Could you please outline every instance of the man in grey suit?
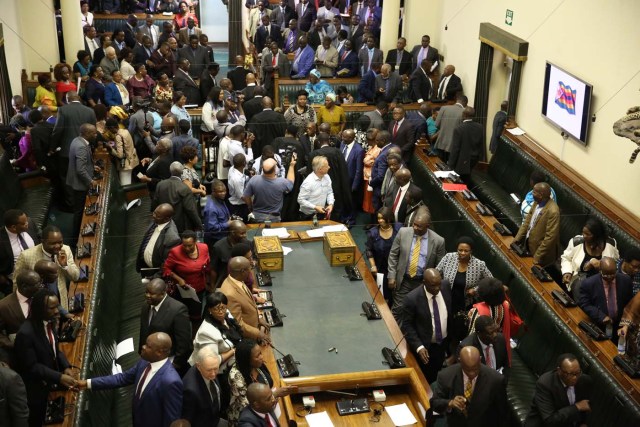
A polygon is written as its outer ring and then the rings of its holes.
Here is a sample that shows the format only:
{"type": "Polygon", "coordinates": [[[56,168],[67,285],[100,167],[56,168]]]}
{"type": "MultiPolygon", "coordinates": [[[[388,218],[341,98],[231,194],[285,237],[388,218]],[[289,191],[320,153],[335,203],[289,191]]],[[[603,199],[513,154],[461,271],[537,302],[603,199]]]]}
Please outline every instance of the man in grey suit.
{"type": "Polygon", "coordinates": [[[86,123],[80,127],[80,136],[74,139],[69,150],[69,166],[66,178],[66,183],[73,191],[73,226],[70,240],[72,248],[76,246],[85,204],[86,195],[90,187],[97,185],[98,181],[93,179],[94,171],[99,171],[99,168],[93,164],[92,150],[91,144],[94,143],[97,136],[97,130],[95,125],[86,123]]]}
{"type": "Polygon", "coordinates": [[[152,214],[153,221],[148,228],[145,234],[138,252],[138,256],[136,260],[136,271],[140,272],[143,278],[152,276],[159,271],[167,257],[170,250],[181,242],[181,240],[176,226],[172,219],[174,212],[173,208],[169,203],[164,203],[156,207],[152,214]]]}
{"type": "Polygon", "coordinates": [[[17,289],[6,297],[0,300],[0,347],[9,350],[13,349],[15,336],[26,319],[29,313],[29,305],[33,296],[40,288],[41,281],[39,275],[34,270],[23,270],[17,275],[16,279],[17,289]]]}
{"type": "Polygon", "coordinates": [[[459,124],[462,123],[462,116],[466,103],[466,96],[458,94],[454,105],[446,105],[440,108],[436,121],[436,125],[439,130],[438,137],[435,144],[435,149],[439,156],[443,161],[447,162],[453,141],[454,131],[459,124]]]}
{"type": "Polygon", "coordinates": [[[152,40],[152,44],[153,50],[156,50],[158,47],[159,38],[161,33],[159,26],[154,24],[154,19],[153,15],[148,14],[145,19],[145,23],[138,28],[138,32],[143,35],[147,36],[152,40]]]}
{"type": "Polygon", "coordinates": [[[392,72],[392,66],[389,64],[382,65],[380,74],[376,76],[375,85],[376,98],[391,103],[400,102],[400,93],[402,89],[402,78],[397,74],[392,72]]]}
{"type": "Polygon", "coordinates": [[[15,427],[28,427],[28,421],[29,410],[28,406],[26,389],[23,381],[19,374],[12,370],[10,366],[10,356],[7,351],[0,349],[0,403],[0,419],[4,425],[15,427]]]}
{"type": "Polygon", "coordinates": [[[366,48],[359,49],[358,56],[360,66],[361,76],[364,76],[371,69],[371,65],[377,63],[383,63],[383,52],[379,49],[375,47],[375,39],[372,35],[366,39],[366,48]]]}
{"type": "MultiPolygon", "coordinates": [[[[58,109],[57,119],[53,130],[49,152],[52,154],[57,154],[58,170],[61,182],[65,182],[69,165],[69,154],[71,143],[74,139],[79,136],[79,127],[85,123],[96,124],[96,118],[94,110],[84,105],[80,102],[80,97],[76,91],[69,91],[67,94],[67,104],[58,109]]],[[[73,192],[67,187],[65,187],[65,205],[70,209],[73,203],[73,192]]]]}
{"type": "Polygon", "coordinates": [[[428,228],[431,224],[431,215],[427,208],[417,213],[412,227],[404,227],[400,229],[392,245],[388,260],[388,287],[392,289],[394,301],[392,308],[393,314],[397,321],[401,321],[401,309],[405,296],[414,289],[421,285],[424,270],[435,267],[445,255],[445,245],[444,238],[428,228]]]}
{"type": "Polygon", "coordinates": [[[210,62],[209,56],[206,48],[199,44],[199,38],[196,34],[189,36],[189,45],[186,45],[180,49],[178,49],[178,63],[182,59],[186,59],[190,62],[189,75],[194,79],[199,79],[201,74],[210,62]]]}
{"type": "Polygon", "coordinates": [[[187,229],[196,231],[202,229],[202,222],[198,214],[195,199],[189,187],[183,183],[181,177],[184,167],[180,162],[173,162],[170,166],[171,177],[162,181],[157,185],[156,190],[152,204],[153,209],[164,203],[168,203],[174,207],[175,212],[173,219],[180,234],[187,229]]]}
{"type": "Polygon", "coordinates": [[[389,127],[385,123],[384,119],[388,113],[388,102],[381,100],[376,103],[376,109],[372,111],[364,113],[365,116],[369,117],[370,121],[369,129],[374,128],[380,130],[385,130],[389,127]]]}

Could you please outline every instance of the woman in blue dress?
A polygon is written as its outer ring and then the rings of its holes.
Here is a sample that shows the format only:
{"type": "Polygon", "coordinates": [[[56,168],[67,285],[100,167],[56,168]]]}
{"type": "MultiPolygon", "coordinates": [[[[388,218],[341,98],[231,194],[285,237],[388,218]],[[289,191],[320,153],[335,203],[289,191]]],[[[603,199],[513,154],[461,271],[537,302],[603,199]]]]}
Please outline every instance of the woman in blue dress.
{"type": "Polygon", "coordinates": [[[382,292],[389,305],[393,304],[391,291],[388,287],[388,282],[387,278],[388,270],[388,257],[394,240],[402,224],[394,223],[394,216],[390,207],[383,207],[377,213],[377,221],[378,225],[373,227],[367,232],[366,251],[366,255],[369,260],[371,273],[375,276],[377,273],[384,275],[382,292]]]}

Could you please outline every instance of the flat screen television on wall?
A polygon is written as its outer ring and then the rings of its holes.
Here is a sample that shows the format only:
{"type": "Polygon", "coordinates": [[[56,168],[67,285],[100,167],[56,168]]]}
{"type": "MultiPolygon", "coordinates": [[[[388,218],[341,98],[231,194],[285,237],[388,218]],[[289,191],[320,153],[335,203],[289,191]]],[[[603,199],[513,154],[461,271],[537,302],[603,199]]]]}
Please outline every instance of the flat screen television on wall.
{"type": "Polygon", "coordinates": [[[546,119],[566,133],[586,146],[591,113],[590,112],[593,89],[592,85],[578,78],[550,62],[546,62],[543,100],[542,105],[542,114],[546,119]]]}

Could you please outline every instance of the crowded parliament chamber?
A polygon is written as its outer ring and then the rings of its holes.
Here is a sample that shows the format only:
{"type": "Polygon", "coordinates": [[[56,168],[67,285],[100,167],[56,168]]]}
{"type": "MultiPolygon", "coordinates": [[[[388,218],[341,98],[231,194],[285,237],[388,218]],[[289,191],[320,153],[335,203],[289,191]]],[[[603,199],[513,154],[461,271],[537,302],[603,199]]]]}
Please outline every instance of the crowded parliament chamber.
{"type": "Polygon", "coordinates": [[[583,0],[516,2],[449,0],[0,0],[0,426],[268,427],[465,426],[639,427],[640,411],[640,166],[634,163],[640,151],[640,58],[628,55],[629,39],[640,40],[640,2],[583,0]]]}

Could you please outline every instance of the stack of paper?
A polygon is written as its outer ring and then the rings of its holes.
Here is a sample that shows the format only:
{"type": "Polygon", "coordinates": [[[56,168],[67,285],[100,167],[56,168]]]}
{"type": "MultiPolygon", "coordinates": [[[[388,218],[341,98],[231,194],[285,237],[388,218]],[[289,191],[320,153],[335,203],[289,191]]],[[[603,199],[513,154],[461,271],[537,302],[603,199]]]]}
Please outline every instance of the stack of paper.
{"type": "Polygon", "coordinates": [[[282,227],[278,228],[272,228],[268,229],[266,228],[262,229],[262,236],[275,236],[281,238],[289,238],[290,236],[288,232],[285,227],[282,227]]]}
{"type": "Polygon", "coordinates": [[[416,419],[406,404],[398,404],[400,405],[388,406],[385,408],[387,412],[395,426],[399,426],[412,425],[417,423],[416,419]]]}

